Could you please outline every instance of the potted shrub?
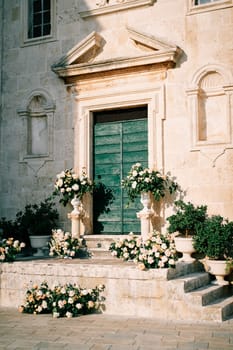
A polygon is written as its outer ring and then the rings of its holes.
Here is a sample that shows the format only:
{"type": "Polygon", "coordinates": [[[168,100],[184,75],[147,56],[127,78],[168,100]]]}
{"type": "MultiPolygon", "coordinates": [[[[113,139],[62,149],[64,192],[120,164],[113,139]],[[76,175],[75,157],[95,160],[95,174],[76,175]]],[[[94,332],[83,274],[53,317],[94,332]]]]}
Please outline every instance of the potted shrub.
{"type": "Polygon", "coordinates": [[[185,203],[184,201],[180,200],[175,201],[175,207],[176,213],[168,217],[167,220],[169,222],[168,229],[167,227],[169,233],[176,233],[175,239],[174,237],[177,251],[181,252],[183,255],[181,259],[183,261],[193,261],[191,254],[195,252],[195,249],[193,245],[193,236],[196,231],[196,226],[201,223],[205,222],[207,215],[207,206],[203,205],[199,206],[195,206],[190,202],[185,203]]]}
{"type": "Polygon", "coordinates": [[[50,239],[52,229],[56,229],[56,225],[59,215],[54,203],[51,198],[48,198],[38,204],[30,204],[26,205],[24,211],[21,211],[16,214],[16,220],[17,224],[29,237],[32,248],[37,248],[37,253],[33,254],[36,256],[43,256],[43,252],[42,248],[46,246],[50,239]]]}
{"type": "Polygon", "coordinates": [[[196,226],[196,232],[194,238],[194,246],[197,251],[205,255],[205,265],[209,272],[215,276],[218,284],[223,284],[227,283],[223,278],[231,272],[231,265],[233,257],[233,222],[226,219],[219,215],[213,215],[205,220],[204,222],[196,226]]]}

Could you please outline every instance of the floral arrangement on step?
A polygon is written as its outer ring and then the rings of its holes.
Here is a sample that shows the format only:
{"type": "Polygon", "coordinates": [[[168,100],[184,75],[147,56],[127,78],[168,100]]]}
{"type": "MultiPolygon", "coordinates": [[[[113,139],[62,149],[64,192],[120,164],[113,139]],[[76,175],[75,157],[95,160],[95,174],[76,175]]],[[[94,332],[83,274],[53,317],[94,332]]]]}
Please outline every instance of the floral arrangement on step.
{"type": "Polygon", "coordinates": [[[47,281],[43,281],[40,285],[34,284],[31,288],[26,291],[26,297],[23,305],[19,306],[19,311],[23,313],[36,314],[47,314],[51,313],[54,317],[65,317],[69,318],[87,314],[99,311],[102,309],[105,298],[100,294],[105,290],[105,285],[99,285],[92,289],[81,288],[75,284],[68,283],[64,285],[59,284],[49,288],[47,281]]]}
{"type": "Polygon", "coordinates": [[[55,188],[54,195],[61,194],[62,198],[60,199],[60,203],[61,203],[65,206],[66,206],[68,202],[72,200],[75,196],[81,200],[84,194],[88,192],[92,192],[93,190],[93,183],[89,180],[85,170],[83,167],[82,171],[81,176],[79,176],[75,173],[73,169],[71,168],[72,169],[67,169],[56,175],[55,188]]]}
{"type": "Polygon", "coordinates": [[[156,231],[154,231],[148,239],[144,243],[141,236],[137,236],[131,233],[125,239],[121,239],[111,243],[109,249],[111,252],[112,256],[122,259],[126,261],[131,260],[136,264],[138,268],[142,270],[154,268],[174,268],[178,258],[173,238],[169,235],[164,235],[156,231]]]}
{"type": "Polygon", "coordinates": [[[20,244],[19,240],[14,240],[13,236],[9,238],[0,240],[0,262],[13,262],[18,254],[21,252],[22,248],[26,247],[25,246],[25,243],[21,242],[20,244]]]}
{"type": "Polygon", "coordinates": [[[80,238],[72,237],[72,234],[69,232],[65,232],[60,229],[56,229],[58,230],[52,230],[52,237],[49,243],[50,252],[49,253],[50,256],[57,256],[61,258],[69,258],[71,259],[80,256],[80,254],[84,252],[84,250],[86,255],[88,253],[86,243],[84,238],[80,238]]]}
{"type": "Polygon", "coordinates": [[[133,202],[136,198],[139,195],[143,192],[151,192],[154,197],[157,202],[163,197],[164,197],[167,192],[171,194],[175,192],[178,188],[178,184],[168,175],[164,175],[157,170],[151,170],[147,168],[143,168],[142,163],[135,163],[131,168],[126,178],[122,180],[121,185],[125,189],[130,200],[133,202]]]}

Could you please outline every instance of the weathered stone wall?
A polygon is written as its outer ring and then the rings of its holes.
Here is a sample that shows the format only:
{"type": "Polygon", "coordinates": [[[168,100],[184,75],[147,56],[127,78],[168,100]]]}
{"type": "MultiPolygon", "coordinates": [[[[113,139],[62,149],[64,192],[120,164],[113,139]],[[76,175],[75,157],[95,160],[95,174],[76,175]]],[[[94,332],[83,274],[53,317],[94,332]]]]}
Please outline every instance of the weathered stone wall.
{"type": "MultiPolygon", "coordinates": [[[[232,107],[233,103],[232,90],[232,68],[233,64],[232,47],[232,35],[233,25],[232,6],[205,12],[189,14],[188,1],[176,0],[157,1],[151,6],[143,6],[110,12],[106,14],[88,17],[83,17],[80,11],[91,6],[93,2],[82,0],[56,1],[56,38],[52,41],[26,46],[22,45],[22,22],[21,1],[10,0],[2,2],[0,13],[4,10],[2,68],[0,75],[2,89],[1,144],[0,215],[10,218],[27,203],[37,202],[52,192],[55,175],[66,167],[72,167],[74,163],[74,137],[73,130],[77,117],[77,112],[71,92],[51,69],[51,65],[60,60],[62,56],[94,30],[100,33],[106,43],[95,59],[99,60],[136,55],[138,51],[131,43],[126,35],[126,26],[131,27],[138,31],[180,47],[183,53],[175,68],[168,69],[164,85],[164,110],[162,155],[165,171],[171,171],[187,194],[187,198],[197,204],[207,204],[210,213],[221,214],[233,219],[233,189],[232,107]],[[202,67],[220,66],[225,77],[222,83],[227,85],[227,117],[218,115],[219,123],[227,120],[228,141],[212,143],[195,142],[195,102],[188,95],[193,86],[194,76],[202,67]],[[18,112],[26,106],[30,94],[40,89],[50,94],[55,106],[52,118],[53,124],[51,132],[52,144],[51,155],[46,158],[29,159],[24,157],[26,138],[25,118],[18,112]]],[[[63,220],[66,216],[66,211],[61,208],[63,220]]],[[[142,94],[144,90],[143,83],[141,88],[142,94]]],[[[136,87],[140,87],[139,81],[136,87]]]]}

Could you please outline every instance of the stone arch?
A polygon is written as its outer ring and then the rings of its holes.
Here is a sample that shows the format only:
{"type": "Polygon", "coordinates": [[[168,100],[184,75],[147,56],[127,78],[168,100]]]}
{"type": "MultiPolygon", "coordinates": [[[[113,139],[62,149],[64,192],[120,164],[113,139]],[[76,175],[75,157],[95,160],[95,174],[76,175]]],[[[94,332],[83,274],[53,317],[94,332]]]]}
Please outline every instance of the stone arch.
{"type": "Polygon", "coordinates": [[[189,104],[189,108],[192,121],[191,125],[192,143],[192,148],[200,148],[201,146],[214,145],[223,145],[232,144],[232,132],[231,128],[232,122],[232,118],[230,105],[231,101],[231,96],[233,92],[232,77],[232,72],[221,65],[212,64],[200,68],[194,75],[191,81],[191,88],[187,89],[189,104]]]}
{"type": "Polygon", "coordinates": [[[36,103],[35,101],[37,98],[37,106],[39,102],[44,111],[48,111],[47,112],[56,110],[55,109],[55,103],[50,93],[44,89],[40,88],[32,91],[30,93],[24,100],[22,104],[22,106],[19,112],[29,112],[31,107],[33,107],[31,105],[33,102],[36,103]]]}
{"type": "Polygon", "coordinates": [[[198,69],[193,76],[191,80],[191,88],[193,88],[198,87],[198,86],[200,82],[205,76],[211,72],[214,73],[219,74],[222,78],[224,82],[224,86],[232,85],[233,81],[233,76],[231,71],[226,67],[222,65],[218,64],[208,64],[210,65],[206,65],[198,69]]]}
{"type": "Polygon", "coordinates": [[[21,160],[27,158],[41,158],[50,157],[52,152],[52,147],[53,123],[53,119],[55,108],[55,103],[50,93],[43,89],[35,89],[23,100],[22,107],[18,110],[18,114],[22,117],[23,121],[23,128],[22,132],[25,136],[24,138],[26,141],[22,147],[22,155],[21,160]]]}

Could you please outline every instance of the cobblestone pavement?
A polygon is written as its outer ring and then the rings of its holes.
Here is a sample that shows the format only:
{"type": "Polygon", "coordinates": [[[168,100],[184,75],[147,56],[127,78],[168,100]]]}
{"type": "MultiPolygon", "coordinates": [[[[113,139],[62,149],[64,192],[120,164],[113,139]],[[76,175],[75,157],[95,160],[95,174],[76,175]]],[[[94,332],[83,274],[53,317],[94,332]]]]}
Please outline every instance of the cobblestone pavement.
{"type": "Polygon", "coordinates": [[[197,323],[170,321],[165,321],[141,318],[113,316],[101,314],[88,315],[76,318],[69,319],[65,318],[55,319],[50,315],[37,315],[21,314],[17,310],[9,308],[0,308],[0,349],[38,349],[97,350],[170,350],[178,349],[181,350],[200,350],[204,349],[221,350],[233,350],[233,320],[226,321],[222,323],[197,323]]]}

